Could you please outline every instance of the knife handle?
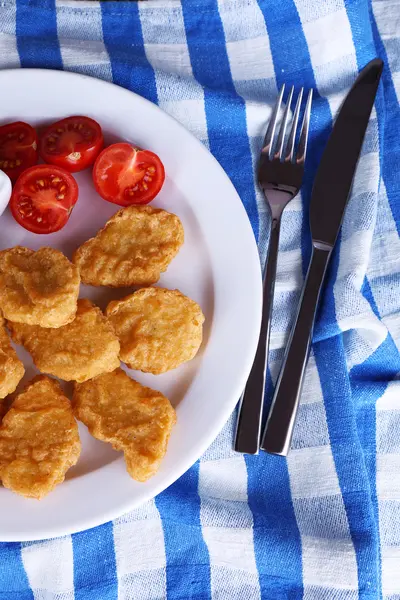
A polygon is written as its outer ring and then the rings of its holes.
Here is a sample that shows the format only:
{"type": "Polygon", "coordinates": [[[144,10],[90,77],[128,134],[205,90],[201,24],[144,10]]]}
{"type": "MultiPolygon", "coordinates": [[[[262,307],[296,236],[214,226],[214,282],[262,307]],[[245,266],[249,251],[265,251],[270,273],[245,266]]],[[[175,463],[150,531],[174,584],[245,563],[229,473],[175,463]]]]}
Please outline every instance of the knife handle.
{"type": "Polygon", "coordinates": [[[312,255],[297,317],[290,337],[288,346],[276,387],[270,411],[262,439],[261,448],[270,453],[286,456],[289,450],[302,388],[303,380],[311,343],[313,327],[320,293],[331,253],[332,248],[321,244],[319,247],[314,246],[312,255]]]}

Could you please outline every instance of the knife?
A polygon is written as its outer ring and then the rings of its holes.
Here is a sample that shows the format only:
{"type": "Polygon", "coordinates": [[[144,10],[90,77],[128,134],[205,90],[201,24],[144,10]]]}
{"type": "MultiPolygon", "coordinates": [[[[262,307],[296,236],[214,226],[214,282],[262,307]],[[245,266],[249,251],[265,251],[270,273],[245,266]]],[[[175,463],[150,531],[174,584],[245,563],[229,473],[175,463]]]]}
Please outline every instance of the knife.
{"type": "Polygon", "coordinates": [[[312,240],[312,255],[295,324],[292,330],[283,364],[281,369],[261,443],[261,448],[269,453],[286,456],[289,450],[311,343],[314,321],[322,286],[331,254],[336,241],[349,195],[357,163],[379,83],[383,67],[383,60],[375,59],[368,63],[360,73],[345,99],[341,107],[320,163],[313,187],[310,205],[310,225],[312,240]]]}

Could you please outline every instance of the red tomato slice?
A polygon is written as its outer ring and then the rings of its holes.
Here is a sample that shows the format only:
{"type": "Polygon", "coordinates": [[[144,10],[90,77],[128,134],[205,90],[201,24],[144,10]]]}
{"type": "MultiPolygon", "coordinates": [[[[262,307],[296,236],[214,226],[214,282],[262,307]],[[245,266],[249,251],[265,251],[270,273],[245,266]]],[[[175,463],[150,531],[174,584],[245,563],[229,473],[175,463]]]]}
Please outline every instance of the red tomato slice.
{"type": "Polygon", "coordinates": [[[110,202],[123,206],[128,206],[134,204],[147,204],[158,194],[164,182],[165,176],[164,166],[158,156],[151,151],[138,149],[127,143],[118,143],[110,146],[101,152],[94,165],[93,174],[94,183],[97,191],[101,197],[110,202]]]}
{"type": "Polygon", "coordinates": [[[61,168],[50,165],[37,165],[25,171],[18,179],[13,190],[10,202],[10,209],[15,220],[27,230],[39,234],[46,234],[58,231],[67,223],[72,210],[78,199],[78,186],[74,178],[67,172],[61,168]]]}
{"type": "Polygon", "coordinates": [[[35,129],[28,124],[23,122],[15,122],[0,127],[0,169],[4,171],[10,178],[14,182],[24,170],[36,164],[38,158],[37,141],[37,135],[35,129]]]}
{"type": "Polygon", "coordinates": [[[71,172],[78,172],[92,165],[103,147],[104,143],[102,131],[100,126],[97,122],[90,118],[82,116],[72,116],[54,123],[48,127],[40,137],[40,153],[45,162],[59,166],[71,172]]]}

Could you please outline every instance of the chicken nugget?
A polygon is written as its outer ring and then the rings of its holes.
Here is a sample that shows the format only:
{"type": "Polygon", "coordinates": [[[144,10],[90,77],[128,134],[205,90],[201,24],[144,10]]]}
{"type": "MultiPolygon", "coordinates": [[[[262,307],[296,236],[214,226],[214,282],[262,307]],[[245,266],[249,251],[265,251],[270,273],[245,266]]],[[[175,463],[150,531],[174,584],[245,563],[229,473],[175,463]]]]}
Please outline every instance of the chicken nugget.
{"type": "Polygon", "coordinates": [[[195,356],[202,342],[202,325],[204,321],[204,316],[199,305],[179,291],[152,287],[140,290],[120,300],[110,302],[106,310],[106,315],[112,324],[121,344],[120,357],[130,368],[155,374],[159,374],[175,368],[181,364],[190,360],[195,356]]]}
{"type": "Polygon", "coordinates": [[[122,369],[119,368],[111,373],[103,374],[82,384],[76,384],[73,399],[73,408],[75,416],[87,426],[90,432],[95,438],[110,443],[114,449],[123,451],[128,473],[135,480],[143,482],[155,474],[166,452],[171,430],[176,421],[176,414],[168,399],[159,392],[143,386],[129,377],[122,369]]]}
{"type": "Polygon", "coordinates": [[[0,308],[5,318],[14,322],[23,323],[51,328],[57,328],[71,322],[75,316],[80,283],[79,269],[69,261],[60,251],[53,248],[43,247],[36,251],[21,246],[17,246],[0,252],[0,308]]]}
{"type": "Polygon", "coordinates": [[[81,448],[77,423],[74,418],[70,402],[64,395],[58,383],[46,376],[37,376],[28,385],[23,392],[18,395],[3,419],[0,429],[0,479],[4,486],[21,495],[32,498],[41,499],[63,481],[69,468],[77,462],[81,448]]]}
{"type": "Polygon", "coordinates": [[[76,317],[73,322],[57,329],[47,329],[37,326],[8,322],[12,337],[15,342],[23,345],[30,353],[37,368],[41,371],[55,376],[66,381],[72,380],[81,382],[100,374],[114,370],[120,363],[118,358],[120,346],[112,326],[107,320],[99,308],[86,299],[79,299],[76,317]]]}
{"type": "MultiPolygon", "coordinates": [[[[4,319],[0,318],[0,399],[4,398],[9,394],[15,391],[18,384],[22,378],[25,372],[23,364],[20,360],[11,344],[9,337],[4,326],[4,319]]],[[[2,412],[0,407],[0,417],[2,412]]]]}
{"type": "Polygon", "coordinates": [[[160,274],[166,270],[169,264],[178,252],[184,240],[184,233],[182,225],[178,217],[163,210],[146,206],[129,206],[117,212],[95,236],[87,241],[74,252],[73,261],[80,269],[82,281],[86,284],[98,286],[123,287],[137,285],[149,285],[158,281],[160,274]]]}

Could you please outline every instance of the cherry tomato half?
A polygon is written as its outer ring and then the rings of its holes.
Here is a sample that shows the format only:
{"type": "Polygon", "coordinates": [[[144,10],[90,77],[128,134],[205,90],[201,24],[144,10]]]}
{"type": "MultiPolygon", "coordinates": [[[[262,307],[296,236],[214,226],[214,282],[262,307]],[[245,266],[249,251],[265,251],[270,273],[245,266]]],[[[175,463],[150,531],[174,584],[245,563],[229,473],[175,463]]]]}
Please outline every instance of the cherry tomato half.
{"type": "Polygon", "coordinates": [[[40,137],[40,154],[46,163],[53,164],[72,172],[78,172],[92,165],[103,147],[104,143],[102,131],[100,126],[97,122],[90,118],[82,116],[72,116],[54,123],[48,127],[40,137]]]}
{"type": "Polygon", "coordinates": [[[23,122],[15,122],[0,127],[0,169],[4,171],[10,178],[14,182],[24,170],[36,164],[38,158],[37,141],[37,135],[35,129],[28,124],[23,122]]]}
{"type": "Polygon", "coordinates": [[[94,183],[97,191],[101,197],[110,202],[123,206],[128,206],[134,204],[147,204],[158,194],[164,182],[165,176],[164,166],[158,156],[151,151],[138,149],[127,143],[118,143],[110,146],[101,152],[94,165],[93,174],[94,183]]]}
{"type": "Polygon", "coordinates": [[[46,234],[55,232],[61,229],[67,222],[78,197],[78,186],[72,175],[61,168],[51,165],[37,165],[26,170],[18,179],[13,190],[10,202],[10,209],[15,220],[27,230],[39,234],[46,234]]]}

